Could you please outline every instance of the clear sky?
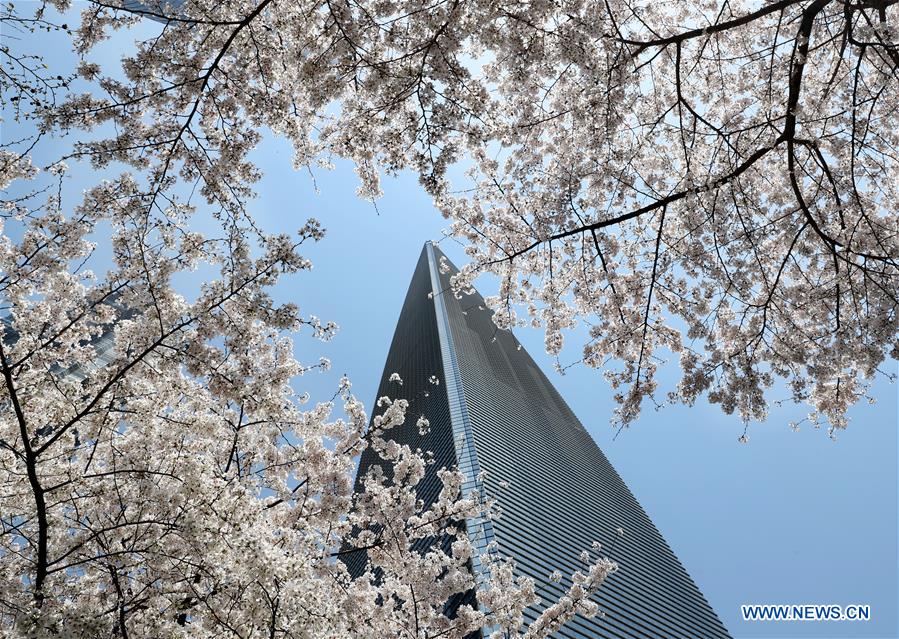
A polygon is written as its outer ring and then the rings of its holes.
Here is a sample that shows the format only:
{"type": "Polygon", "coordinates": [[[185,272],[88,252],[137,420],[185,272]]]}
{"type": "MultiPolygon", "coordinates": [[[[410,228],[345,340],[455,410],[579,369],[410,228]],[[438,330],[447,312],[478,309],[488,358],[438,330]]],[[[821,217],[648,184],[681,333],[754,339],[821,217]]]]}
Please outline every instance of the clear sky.
{"type": "MultiPolygon", "coordinates": [[[[825,432],[804,424],[794,433],[787,423],[801,420],[808,410],[790,405],[772,409],[768,422],[750,425],[748,445],[737,442],[743,427],[739,419],[701,401],[693,407],[646,408],[640,421],[615,439],[609,421],[615,403],[599,372],[576,366],[562,376],[553,371],[538,330],[518,329],[516,334],[599,444],[735,637],[898,638],[897,602],[897,387],[880,379],[875,385],[876,405],[856,405],[849,428],[832,441],[825,432]],[[739,609],[741,603],[804,603],[871,604],[873,618],[868,622],[742,622],[739,609]]],[[[294,228],[298,217],[315,214],[328,230],[325,239],[309,254],[315,265],[313,272],[280,287],[280,294],[341,327],[334,341],[321,349],[335,364],[331,375],[314,375],[300,381],[330,394],[337,375],[347,372],[359,396],[371,405],[409,281],[424,240],[439,239],[446,224],[410,175],[386,181],[378,210],[354,197],[356,178],[349,166],[315,174],[320,193],[316,196],[307,175],[291,172],[289,149],[281,143],[267,142],[257,154],[266,171],[257,210],[271,228],[294,228]]],[[[312,359],[319,351],[317,343],[300,339],[296,343],[300,358],[312,359]]],[[[457,265],[465,262],[464,253],[449,239],[439,245],[457,265]]],[[[667,367],[659,386],[675,381],[676,365],[667,367]]],[[[578,358],[578,344],[572,339],[564,363],[578,358]]]]}
{"type": "MultiPolygon", "coordinates": [[[[554,372],[537,330],[517,330],[519,338],[599,444],[735,637],[899,638],[897,571],[897,459],[899,452],[896,386],[878,379],[873,390],[878,403],[854,407],[850,427],[831,442],[826,433],[804,425],[794,433],[787,422],[801,420],[807,409],[790,405],[772,409],[767,422],[750,426],[748,444],[737,443],[743,428],[738,419],[700,401],[695,407],[647,408],[636,424],[613,440],[611,393],[597,371],[574,366],[564,377],[554,372]],[[741,622],[739,608],[741,603],[871,604],[870,622],[741,622]]],[[[341,373],[348,373],[360,398],[371,405],[409,280],[424,241],[440,238],[444,222],[411,176],[383,180],[384,197],[376,208],[355,198],[356,178],[348,164],[316,173],[319,195],[307,174],[292,171],[290,148],[269,138],[254,154],[266,173],[253,208],[266,231],[296,230],[309,215],[319,218],[327,229],[326,238],[308,252],[315,269],[284,281],[277,289],[277,298],[297,302],[305,313],[336,321],[342,327],[334,341],[325,345],[300,336],[294,341],[299,359],[310,362],[327,355],[335,366],[329,374],[312,374],[298,380],[296,386],[321,400],[331,396],[341,373]]],[[[98,177],[77,166],[65,190],[73,196],[98,177]]],[[[449,239],[439,245],[458,266],[465,262],[464,253],[449,239]]],[[[678,370],[672,364],[662,371],[660,387],[674,383],[678,370]]],[[[578,360],[579,344],[571,339],[561,361],[578,360]]],[[[122,42],[112,41],[103,54],[114,59],[122,42]]],[[[3,139],[12,139],[13,127],[4,121],[3,139]]],[[[58,51],[48,46],[51,67],[58,51]]],[[[489,280],[478,287],[489,295],[489,280]]],[[[184,281],[187,290],[199,283],[184,281]]]]}

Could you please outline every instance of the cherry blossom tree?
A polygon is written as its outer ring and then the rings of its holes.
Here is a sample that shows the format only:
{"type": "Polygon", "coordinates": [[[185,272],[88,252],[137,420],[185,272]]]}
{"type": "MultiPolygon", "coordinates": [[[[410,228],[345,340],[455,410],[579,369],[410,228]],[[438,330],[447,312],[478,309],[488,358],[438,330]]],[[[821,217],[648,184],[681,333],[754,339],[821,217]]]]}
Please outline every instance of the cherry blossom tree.
{"type": "MultiPolygon", "coordinates": [[[[378,199],[380,174],[415,170],[472,260],[454,282],[461,295],[482,272],[499,276],[500,292],[489,300],[501,329],[529,323],[544,328],[548,352],[560,355],[565,332],[583,324],[589,333],[580,360],[601,369],[618,394],[617,425],[632,424],[645,400],[693,403],[703,396],[745,420],[764,419],[774,384],[783,383],[795,401],[811,405],[813,422],[839,428],[887,357],[899,358],[899,159],[896,155],[899,99],[899,8],[894,0],[783,0],[770,3],[598,0],[519,3],[446,0],[273,0],[153,2],[90,1],[75,18],[67,0],[2,7],[3,32],[59,31],[81,60],[76,69],[47,69],[38,52],[0,46],[3,112],[34,127],[25,137],[0,142],[0,183],[3,187],[0,285],[6,322],[2,347],[0,614],[22,634],[270,634],[460,636],[475,626],[516,633],[535,589],[499,561],[480,596],[489,609],[443,613],[448,596],[476,587],[465,567],[466,539],[452,522],[490,507],[457,492],[458,476],[448,469],[442,500],[420,510],[414,495],[424,459],[386,442],[407,407],[396,401],[373,431],[345,383],[332,401],[306,408],[288,381],[327,362],[295,362],[288,334],[302,329],[327,339],[335,327],[273,302],[268,291],[279,277],[309,268],[299,249],[323,234],[311,220],[293,237],[267,235],[252,219],[253,186],[261,174],[249,156],[266,129],[292,141],[297,168],[326,169],[335,157],[354,161],[362,198],[378,199]],[[371,509],[353,509],[349,476],[356,454],[377,444],[388,462],[406,468],[399,483],[370,479],[371,509]],[[91,57],[104,38],[150,20],[159,26],[113,69],[91,57]],[[351,581],[333,556],[356,530],[371,548],[371,578],[351,581]],[[89,163],[104,178],[73,203],[60,197],[67,163],[89,163]],[[115,265],[99,276],[86,271],[94,232],[107,233],[115,265]],[[172,278],[193,268],[215,269],[195,300],[178,294],[172,278]],[[681,381],[663,397],[655,373],[670,352],[680,356],[681,381]],[[36,165],[35,150],[47,136],[74,141],[62,157],[36,165]],[[454,552],[415,552],[415,541],[437,533],[458,536],[454,552]],[[216,233],[200,233],[191,222],[199,210],[217,220],[216,233]]],[[[566,599],[526,632],[540,637],[576,610],[592,612],[584,598],[614,566],[595,557],[566,599]]]]}
{"type": "MultiPolygon", "coordinates": [[[[170,89],[162,88],[156,114],[138,107],[133,120],[115,118],[117,140],[102,141],[108,105],[90,92],[73,96],[74,79],[47,67],[37,52],[24,53],[3,42],[3,104],[29,134],[0,148],[0,409],[0,628],[10,637],[213,637],[462,637],[486,627],[494,637],[545,637],[573,616],[599,612],[590,597],[617,565],[597,553],[587,554],[565,597],[549,607],[534,624],[525,625],[524,610],[539,600],[535,580],[516,576],[511,560],[483,557],[488,573],[474,576],[470,568],[473,541],[462,520],[494,516],[493,504],[476,494],[462,494],[463,477],[456,469],[434,469],[443,487],[437,499],[423,504],[417,490],[430,465],[427,455],[391,441],[391,430],[403,427],[410,402],[382,397],[372,421],[344,378],[332,398],[315,403],[295,389],[298,377],[330,366],[327,360],[296,361],[293,338],[329,340],[337,327],[272,300],[271,287],[310,268],[304,247],[325,235],[317,220],[307,220],[294,235],[270,235],[256,223],[249,208],[254,170],[243,156],[258,135],[240,114],[232,128],[222,94],[200,89],[185,119],[167,104],[170,89]],[[74,203],[63,196],[69,162],[90,158],[102,176],[74,203]],[[354,496],[353,473],[359,453],[371,445],[392,472],[371,472],[354,496]],[[38,167],[32,160],[41,142],[62,134],[76,139],[70,154],[38,167]],[[340,556],[365,551],[364,572],[352,579],[340,556]],[[188,296],[176,285],[179,275],[203,273],[200,291],[188,296]],[[93,259],[98,239],[112,250],[109,263],[93,259]],[[202,212],[216,221],[211,226],[193,223],[202,212]]],[[[71,31],[43,6],[25,16],[9,5],[1,16],[4,32],[71,31]]],[[[103,32],[108,11],[96,4],[82,22],[74,43],[84,52],[103,32]]],[[[131,92],[122,83],[99,77],[92,91],[131,92]]],[[[78,82],[89,81],[100,71],[83,61],[78,82]]],[[[216,72],[209,68],[208,89],[218,91],[216,72]]]]}
{"type": "MultiPolygon", "coordinates": [[[[148,196],[132,176],[125,174],[91,188],[69,214],[55,189],[38,189],[3,202],[2,222],[18,226],[19,241],[4,233],[0,242],[0,285],[4,314],[0,356],[0,624],[6,636],[37,637],[155,636],[412,637],[464,637],[481,627],[496,628],[493,637],[545,636],[576,614],[596,615],[597,604],[589,599],[616,564],[596,554],[585,556],[584,571],[573,573],[570,591],[527,628],[523,609],[539,600],[533,580],[515,576],[511,561],[484,557],[490,572],[477,580],[470,568],[473,541],[461,521],[493,515],[491,502],[461,492],[463,476],[455,469],[439,469],[440,497],[424,505],[416,492],[430,462],[424,454],[390,440],[390,431],[403,425],[410,402],[383,397],[371,422],[344,378],[332,399],[309,406],[309,396],[295,394],[291,381],[330,362],[299,363],[290,336],[306,330],[316,339],[330,339],[336,326],[300,314],[292,304],[276,306],[268,292],[281,277],[310,268],[300,249],[324,236],[319,223],[310,219],[293,237],[267,235],[246,219],[223,213],[220,236],[189,231],[192,206],[168,201],[167,207],[147,208],[148,196]],[[81,268],[96,247],[89,237],[106,224],[114,265],[101,277],[81,268]],[[364,490],[354,496],[352,478],[357,458],[370,445],[392,469],[389,477],[374,471],[364,478],[364,490]],[[214,266],[195,300],[179,295],[172,281],[180,272],[214,266]],[[368,552],[365,570],[353,579],[338,557],[348,552],[368,552]],[[446,604],[476,590],[481,606],[446,604]]],[[[41,175],[20,160],[5,176],[40,179],[41,175]]],[[[60,183],[66,170],[56,163],[45,177],[60,183]]]]}
{"type": "Polygon", "coordinates": [[[781,380],[795,401],[811,405],[813,422],[839,428],[887,357],[899,356],[897,335],[899,12],[895,0],[782,0],[769,3],[597,0],[522,3],[443,0],[86,1],[77,17],[66,0],[0,9],[2,107],[27,133],[0,141],[2,337],[0,415],[0,617],[20,635],[169,635],[460,636],[479,626],[543,637],[576,612],[596,612],[588,597],[615,565],[590,555],[566,597],[525,630],[521,611],[539,595],[502,560],[479,585],[466,568],[471,542],[455,523],[491,507],[459,491],[459,474],[445,469],[441,499],[424,507],[415,497],[427,459],[390,441],[389,430],[403,422],[406,403],[384,399],[385,412],[372,424],[344,381],[333,399],[312,405],[289,382],[326,361],[296,362],[290,336],[302,330],[327,340],[336,327],[273,302],[268,291],[280,277],[309,269],[301,247],[323,236],[317,221],[298,222],[296,236],[268,235],[252,218],[253,185],[261,175],[249,156],[266,129],[293,142],[296,168],[326,169],[335,157],[354,161],[362,198],[378,199],[380,174],[413,169],[470,255],[454,286],[461,295],[482,272],[499,276],[500,292],[489,300],[501,329],[529,323],[545,329],[547,351],[559,357],[566,331],[585,325],[588,335],[580,361],[601,369],[618,394],[617,425],[631,424],[645,400],[693,403],[702,396],[747,420],[764,418],[773,386],[781,380]],[[159,27],[112,68],[91,57],[102,40],[150,20],[159,27]],[[58,32],[80,59],[75,69],[49,68],[23,37],[36,31],[58,32]],[[350,477],[357,454],[371,444],[399,474],[366,479],[366,497],[353,502],[350,477]],[[104,176],[76,202],[62,201],[66,163],[87,163],[104,176]],[[367,577],[351,581],[337,555],[355,545],[370,552],[367,577]],[[657,387],[656,372],[670,352],[680,356],[681,381],[666,397],[657,387]],[[172,278],[197,267],[212,274],[194,299],[179,294],[172,278]],[[97,232],[109,239],[114,265],[98,276],[87,270],[97,232]],[[34,162],[41,144],[54,135],[73,144],[53,161],[34,162]],[[475,587],[483,607],[446,612],[446,601],[475,587]],[[212,216],[216,232],[199,232],[192,222],[198,211],[212,216]],[[419,542],[440,535],[452,537],[449,552],[419,542]]]}
{"type": "Polygon", "coordinates": [[[504,37],[508,47],[486,69],[509,116],[501,127],[500,151],[473,148],[475,196],[448,195],[441,201],[456,234],[467,239],[472,262],[458,284],[463,287],[482,271],[494,272],[503,281],[499,294],[490,300],[500,327],[526,323],[514,310],[523,306],[531,323],[545,327],[547,352],[559,354],[565,330],[583,320],[589,335],[581,361],[603,371],[618,396],[615,422],[624,427],[635,420],[646,397],[660,404],[655,374],[666,353],[678,354],[683,377],[666,399],[691,405],[701,396],[748,421],[766,417],[772,387],[780,379],[794,401],[811,405],[810,421],[833,430],[847,426],[846,410],[862,397],[887,356],[899,359],[899,162],[896,155],[899,94],[899,9],[895,2],[815,2],[558,3],[541,16],[513,14],[499,21],[513,30],[504,37]]]}
{"type": "Polygon", "coordinates": [[[603,370],[620,403],[614,422],[624,426],[636,419],[644,400],[693,403],[701,396],[746,420],[765,418],[772,387],[781,379],[793,400],[811,405],[813,422],[843,429],[848,408],[861,398],[885,359],[897,355],[897,63],[897,3],[893,1],[651,2],[569,0],[522,5],[501,2],[316,0],[259,2],[89,3],[74,36],[82,78],[98,82],[103,92],[83,92],[42,113],[46,130],[88,129],[113,122],[115,134],[81,142],[72,154],[103,168],[119,162],[147,171],[147,208],[179,179],[196,184],[213,205],[240,216],[260,171],[247,158],[265,127],[293,141],[296,167],[327,167],[333,157],[351,158],[360,178],[359,195],[376,200],[380,174],[412,168],[466,246],[471,260],[456,281],[462,291],[484,271],[500,276],[501,290],[490,301],[500,328],[529,323],[545,328],[547,351],[559,356],[566,331],[580,325],[589,333],[579,360],[603,370]],[[125,29],[142,18],[158,20],[160,31],[123,62],[124,76],[114,76],[89,60],[90,50],[113,29],[125,29]],[[657,388],[656,370],[671,352],[680,358],[681,382],[666,396],[657,388]],[[469,169],[471,180],[448,179],[455,166],[469,169]]]}

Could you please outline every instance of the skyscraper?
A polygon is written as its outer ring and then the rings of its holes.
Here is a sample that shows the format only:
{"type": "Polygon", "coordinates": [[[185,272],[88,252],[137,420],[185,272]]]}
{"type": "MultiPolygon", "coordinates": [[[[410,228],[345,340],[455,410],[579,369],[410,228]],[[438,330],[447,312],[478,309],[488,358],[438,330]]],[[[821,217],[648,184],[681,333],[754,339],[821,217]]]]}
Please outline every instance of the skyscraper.
{"type": "MultiPolygon", "coordinates": [[[[390,432],[393,439],[434,453],[436,461],[420,486],[420,498],[431,504],[440,489],[436,468],[457,465],[469,479],[464,490],[481,489],[501,505],[502,517],[492,521],[467,521],[467,527],[478,548],[471,567],[477,576],[482,569],[481,558],[492,541],[501,556],[513,556],[520,573],[534,578],[548,602],[558,599],[570,585],[566,577],[585,565],[578,555],[597,540],[620,567],[593,596],[605,616],[591,619],[578,616],[554,635],[561,638],[635,637],[672,638],[728,637],[727,631],[635,498],[550,382],[509,331],[497,330],[480,294],[474,293],[456,300],[448,284],[455,267],[441,274],[442,252],[426,243],[416,267],[393,338],[378,394],[411,400],[407,424],[390,432]],[[430,432],[422,436],[413,423],[420,412],[430,420],[430,432]],[[548,581],[548,575],[557,570],[566,576],[559,584],[548,581]],[[396,371],[404,381],[402,387],[389,382],[388,377],[396,371]],[[486,479],[477,486],[473,478],[486,470],[486,479]],[[432,375],[440,380],[439,385],[428,382],[432,375]]],[[[383,462],[369,449],[361,457],[357,483],[371,465],[383,462]]],[[[366,558],[360,553],[346,557],[351,572],[357,571],[366,558]]],[[[543,610],[542,604],[527,610],[526,618],[533,621],[543,610]]]]}

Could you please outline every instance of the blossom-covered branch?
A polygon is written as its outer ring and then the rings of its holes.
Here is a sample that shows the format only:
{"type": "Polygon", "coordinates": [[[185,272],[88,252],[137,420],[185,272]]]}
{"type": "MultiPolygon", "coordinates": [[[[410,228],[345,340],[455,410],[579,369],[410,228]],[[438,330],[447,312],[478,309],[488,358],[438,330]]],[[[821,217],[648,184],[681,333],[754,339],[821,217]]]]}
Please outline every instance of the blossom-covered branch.
{"type": "Polygon", "coordinates": [[[362,197],[378,198],[380,172],[412,168],[467,246],[471,261],[456,280],[460,291],[487,270],[500,276],[503,288],[491,301],[500,328],[528,322],[545,328],[547,351],[559,356],[565,331],[583,321],[591,334],[578,360],[604,370],[620,401],[616,424],[632,424],[646,398],[659,402],[655,371],[671,351],[679,356],[683,376],[667,400],[692,404],[702,395],[745,420],[765,418],[772,386],[783,379],[794,401],[811,404],[814,419],[838,429],[886,358],[897,356],[896,114],[899,58],[896,1],[786,0],[758,6],[753,3],[558,2],[533,5],[438,2],[193,2],[138,8],[99,1],[83,12],[76,48],[85,56],[110,30],[125,28],[149,13],[165,27],[124,62],[125,78],[115,78],[86,59],[79,68],[82,78],[99,81],[106,95],[85,92],[41,113],[47,128],[90,128],[114,122],[116,135],[79,144],[72,157],[87,157],[99,167],[119,161],[148,171],[151,185],[143,205],[151,208],[179,174],[230,215],[242,217],[259,170],[247,159],[263,125],[293,141],[296,166],[328,166],[335,155],[355,161],[362,197]],[[451,185],[446,170],[467,164],[473,183],[451,185]]]}

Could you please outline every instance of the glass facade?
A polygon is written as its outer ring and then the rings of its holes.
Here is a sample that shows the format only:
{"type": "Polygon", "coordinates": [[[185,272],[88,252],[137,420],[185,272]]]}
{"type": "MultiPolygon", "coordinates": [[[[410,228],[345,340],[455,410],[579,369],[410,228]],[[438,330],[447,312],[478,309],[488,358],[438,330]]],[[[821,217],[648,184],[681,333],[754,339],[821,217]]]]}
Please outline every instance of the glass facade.
{"type": "MultiPolygon", "coordinates": [[[[394,439],[434,453],[436,460],[421,487],[420,497],[429,504],[439,492],[436,468],[457,465],[468,476],[468,489],[478,488],[497,501],[503,511],[501,517],[492,521],[470,521],[466,524],[481,556],[492,541],[500,555],[514,557],[519,572],[535,580],[547,604],[561,597],[571,584],[567,577],[557,584],[547,579],[556,569],[566,576],[585,566],[578,556],[596,541],[621,568],[604,583],[594,598],[605,616],[589,619],[578,616],[553,636],[561,638],[635,637],[672,638],[728,637],[727,631],[654,525],[576,417],[511,332],[496,329],[482,297],[477,292],[455,299],[448,282],[455,269],[437,248],[427,243],[419,259],[392,342],[378,394],[409,399],[410,407],[406,425],[393,432],[394,439]],[[420,436],[414,424],[419,413],[431,420],[430,433],[420,436]],[[405,381],[402,387],[387,381],[394,371],[405,381]],[[473,479],[482,470],[488,474],[478,487],[473,479]],[[427,382],[432,374],[440,379],[439,386],[427,382]],[[441,274],[441,262],[450,268],[441,274]]],[[[359,477],[370,465],[381,462],[372,451],[365,451],[360,462],[359,477]]],[[[346,557],[352,572],[360,569],[366,558],[362,554],[346,557]]],[[[543,603],[527,610],[526,617],[532,621],[543,611],[543,603]]],[[[481,570],[477,556],[471,566],[477,577],[481,570]]]]}

